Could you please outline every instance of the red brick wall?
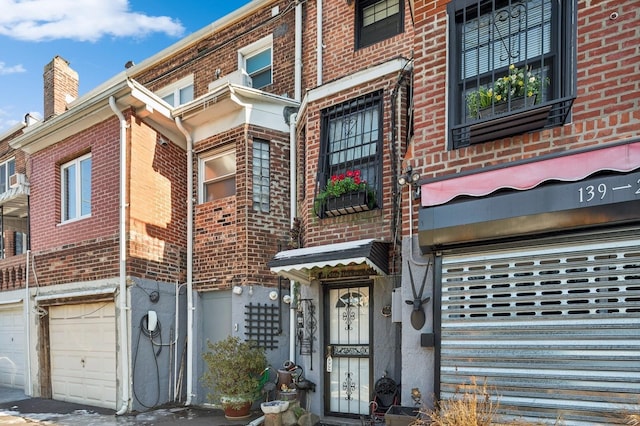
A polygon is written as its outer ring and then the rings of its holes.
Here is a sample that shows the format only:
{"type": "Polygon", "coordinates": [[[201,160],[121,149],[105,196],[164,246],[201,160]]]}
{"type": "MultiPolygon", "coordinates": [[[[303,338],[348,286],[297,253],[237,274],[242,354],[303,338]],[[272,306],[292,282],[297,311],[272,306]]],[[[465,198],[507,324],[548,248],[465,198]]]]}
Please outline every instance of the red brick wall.
{"type": "Polygon", "coordinates": [[[129,173],[128,246],[128,275],[171,282],[184,282],[186,277],[187,173],[187,157],[183,149],[170,142],[162,145],[158,142],[161,137],[168,142],[168,137],[161,135],[138,119],[134,119],[130,126],[131,140],[128,158],[129,173]]]}
{"type": "Polygon", "coordinates": [[[32,155],[30,180],[31,184],[31,220],[32,250],[37,251],[49,250],[80,242],[98,239],[112,238],[118,231],[119,157],[119,125],[115,117],[98,124],[93,127],[32,155]],[[92,210],[91,217],[82,220],[61,224],[61,187],[60,166],[64,163],[90,152],[92,156],[92,210]]]}
{"type": "MultiPolygon", "coordinates": [[[[398,76],[394,74],[356,87],[350,90],[308,105],[304,112],[300,126],[305,128],[298,135],[305,135],[305,140],[299,140],[299,150],[305,151],[304,194],[300,192],[299,210],[302,217],[302,231],[303,243],[305,247],[370,238],[375,238],[390,242],[395,239],[395,222],[397,213],[394,202],[396,192],[395,181],[399,171],[392,164],[392,149],[396,151],[398,157],[404,154],[403,148],[406,138],[401,142],[391,140],[391,109],[398,106],[391,103],[391,93],[398,76]],[[320,130],[321,111],[325,108],[366,93],[374,92],[383,89],[383,126],[382,133],[383,185],[381,207],[367,212],[328,218],[319,219],[314,212],[314,201],[319,160],[321,139],[320,130]]],[[[406,123],[402,116],[398,120],[403,127],[401,134],[405,135],[406,123]]],[[[401,96],[404,111],[406,111],[406,100],[401,96]]],[[[400,94],[406,90],[404,84],[400,94]]]]}
{"type": "Polygon", "coordinates": [[[489,142],[456,150],[446,150],[446,107],[445,78],[447,66],[446,57],[446,29],[447,19],[446,6],[450,1],[416,1],[415,74],[415,124],[416,134],[411,163],[421,171],[423,177],[435,177],[548,154],[630,139],[640,135],[640,50],[640,18],[637,2],[629,0],[625,1],[607,0],[596,2],[578,2],[578,17],[577,98],[573,105],[571,122],[561,127],[489,142]],[[616,20],[609,19],[612,12],[620,14],[616,20]]]}
{"type": "MultiPolygon", "coordinates": [[[[102,279],[117,276],[119,269],[120,162],[119,141],[119,124],[115,116],[53,146],[34,154],[31,158],[31,167],[38,173],[32,173],[31,210],[32,247],[39,285],[43,285],[102,279]],[[60,224],[60,165],[87,152],[92,154],[92,210],[91,217],[64,224],[60,224]]],[[[129,127],[127,157],[129,192],[127,215],[128,244],[127,275],[173,282],[184,282],[186,265],[186,156],[183,150],[171,143],[163,147],[157,143],[159,134],[134,118],[129,127]]]]}
{"type": "Polygon", "coordinates": [[[248,18],[231,24],[224,28],[214,28],[216,32],[197,41],[152,70],[133,77],[154,91],[191,74],[194,75],[195,98],[208,92],[208,84],[215,80],[216,69],[220,69],[222,77],[238,70],[238,50],[269,35],[273,35],[273,83],[261,89],[279,95],[286,94],[293,98],[293,90],[294,44],[295,14],[291,1],[277,0],[258,10],[248,18]],[[273,18],[271,10],[277,4],[281,13],[273,18]]]}
{"type": "Polygon", "coordinates": [[[416,35],[415,94],[415,124],[416,130],[414,162],[422,171],[423,177],[439,176],[557,152],[628,139],[640,135],[640,110],[638,103],[640,92],[640,52],[638,47],[640,40],[640,17],[636,2],[611,0],[596,2],[578,2],[578,92],[572,111],[572,121],[565,126],[454,150],[446,150],[445,131],[446,98],[444,81],[446,69],[446,1],[416,1],[416,35]],[[615,20],[609,19],[610,14],[615,11],[621,15],[615,20]]]}
{"type": "MultiPolygon", "coordinates": [[[[289,149],[288,135],[252,126],[245,128],[239,127],[197,143],[195,147],[194,172],[198,170],[198,156],[207,156],[212,150],[231,144],[235,145],[237,166],[236,175],[237,195],[196,205],[194,217],[194,285],[200,290],[223,288],[241,284],[277,285],[277,278],[265,265],[277,252],[279,242],[289,236],[289,171],[288,167],[289,149]],[[252,142],[254,138],[270,141],[270,176],[271,180],[270,199],[270,211],[266,213],[254,211],[252,207],[252,184],[251,180],[252,142]]],[[[198,182],[197,173],[194,173],[194,182],[198,182]]]]}
{"type": "MultiPolygon", "coordinates": [[[[355,1],[349,5],[346,1],[324,1],[323,10],[323,23],[322,32],[323,50],[322,77],[323,83],[329,82],[396,57],[401,56],[410,59],[413,39],[413,25],[407,0],[405,0],[404,25],[404,32],[391,38],[361,49],[355,49],[355,1]]],[[[304,3],[305,12],[304,16],[303,69],[304,77],[303,88],[311,89],[316,87],[317,63],[316,47],[317,27],[316,23],[317,15],[316,1],[304,3]]]]}

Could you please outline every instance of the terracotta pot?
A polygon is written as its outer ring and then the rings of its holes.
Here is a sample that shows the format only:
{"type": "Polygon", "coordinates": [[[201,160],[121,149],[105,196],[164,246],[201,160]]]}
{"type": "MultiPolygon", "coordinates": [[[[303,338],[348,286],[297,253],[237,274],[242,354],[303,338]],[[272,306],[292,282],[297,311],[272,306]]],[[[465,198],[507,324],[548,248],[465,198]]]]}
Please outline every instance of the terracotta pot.
{"type": "Polygon", "coordinates": [[[251,411],[252,401],[246,401],[240,406],[236,405],[232,406],[227,404],[223,404],[223,408],[226,419],[232,420],[245,419],[251,417],[251,411]]]}

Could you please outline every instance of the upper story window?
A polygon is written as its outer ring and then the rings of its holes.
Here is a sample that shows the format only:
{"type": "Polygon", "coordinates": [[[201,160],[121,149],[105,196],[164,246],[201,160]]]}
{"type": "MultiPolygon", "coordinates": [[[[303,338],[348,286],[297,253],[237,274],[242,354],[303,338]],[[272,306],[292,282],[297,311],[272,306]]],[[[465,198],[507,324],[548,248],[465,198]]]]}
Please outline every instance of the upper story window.
{"type": "Polygon", "coordinates": [[[201,186],[201,202],[206,202],[216,200],[236,194],[236,155],[235,150],[228,149],[201,159],[200,162],[201,186]]]}
{"type": "Polygon", "coordinates": [[[190,75],[157,91],[157,95],[170,105],[176,107],[191,101],[194,99],[194,92],[193,75],[190,75]]]}
{"type": "Polygon", "coordinates": [[[87,154],[62,165],[61,167],[62,213],[62,222],[74,220],[90,216],[91,212],[91,176],[92,162],[91,155],[87,154]]]}
{"type": "Polygon", "coordinates": [[[3,193],[10,189],[9,180],[11,175],[15,174],[15,159],[11,159],[0,164],[0,193],[3,193]]]}
{"type": "Polygon", "coordinates": [[[558,2],[551,0],[454,0],[449,5],[451,49],[449,75],[451,91],[449,100],[452,146],[456,148],[540,129],[564,124],[572,105],[575,82],[575,31],[574,0],[558,2]]]}
{"type": "Polygon", "coordinates": [[[365,47],[404,32],[404,0],[358,0],[356,4],[356,47],[359,48],[365,47]]]}
{"type": "Polygon", "coordinates": [[[269,212],[270,206],[270,146],[268,141],[256,139],[253,142],[252,187],[253,191],[253,210],[263,212],[269,212]]]}
{"type": "Polygon", "coordinates": [[[272,36],[268,36],[244,48],[239,51],[239,69],[245,71],[251,78],[253,88],[262,88],[272,83],[272,65],[273,61],[272,52],[272,36]]]}
{"type": "Polygon", "coordinates": [[[357,194],[349,194],[342,212],[327,214],[333,208],[327,204],[316,205],[316,212],[320,217],[351,213],[370,209],[375,206],[381,192],[382,146],[382,92],[375,92],[327,109],[322,112],[321,138],[322,142],[319,169],[319,196],[326,192],[329,182],[346,179],[352,182],[366,184],[367,200],[356,199],[357,194]]]}

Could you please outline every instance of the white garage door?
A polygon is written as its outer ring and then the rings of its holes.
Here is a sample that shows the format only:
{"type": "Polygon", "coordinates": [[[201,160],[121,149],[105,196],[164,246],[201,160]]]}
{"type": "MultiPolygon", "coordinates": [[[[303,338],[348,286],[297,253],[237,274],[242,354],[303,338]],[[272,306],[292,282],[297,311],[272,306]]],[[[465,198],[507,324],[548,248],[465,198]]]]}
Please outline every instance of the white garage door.
{"type": "Polygon", "coordinates": [[[49,313],[52,393],[53,399],[116,409],[116,335],[115,304],[111,302],[94,303],[54,306],[50,307],[49,313]]]}
{"type": "Polygon", "coordinates": [[[563,425],[615,424],[621,420],[609,417],[634,406],[638,409],[640,390],[640,232],[635,230],[617,234],[559,240],[528,241],[517,246],[462,253],[451,253],[443,255],[441,310],[441,397],[451,396],[459,383],[468,383],[472,376],[481,384],[485,382],[499,396],[501,411],[554,422],[559,418],[563,425]]]}
{"type": "Polygon", "coordinates": [[[24,316],[22,303],[3,306],[5,305],[0,305],[0,386],[20,389],[24,389],[25,359],[25,335],[24,316]]]}

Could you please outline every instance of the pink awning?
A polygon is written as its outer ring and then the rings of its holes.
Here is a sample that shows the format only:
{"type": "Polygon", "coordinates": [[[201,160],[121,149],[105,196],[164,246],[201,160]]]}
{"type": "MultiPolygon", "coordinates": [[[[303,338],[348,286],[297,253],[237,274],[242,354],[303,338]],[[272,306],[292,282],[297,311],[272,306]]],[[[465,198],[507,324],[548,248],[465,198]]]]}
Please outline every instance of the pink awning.
{"type": "Polygon", "coordinates": [[[581,180],[598,171],[630,172],[640,167],[640,142],[628,144],[624,144],[573,154],[501,168],[423,184],[421,188],[421,205],[425,207],[441,205],[459,196],[484,196],[501,189],[527,190],[535,187],[546,181],[552,180],[573,182],[581,180]]]}

